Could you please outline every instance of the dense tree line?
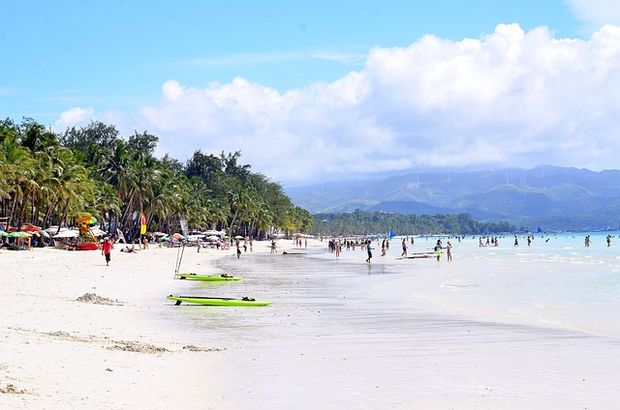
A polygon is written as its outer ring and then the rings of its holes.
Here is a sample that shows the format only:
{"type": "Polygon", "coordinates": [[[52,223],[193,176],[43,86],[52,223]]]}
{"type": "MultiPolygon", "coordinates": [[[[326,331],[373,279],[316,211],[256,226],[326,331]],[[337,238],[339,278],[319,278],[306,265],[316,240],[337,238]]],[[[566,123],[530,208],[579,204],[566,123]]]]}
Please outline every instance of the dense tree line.
{"type": "Polygon", "coordinates": [[[291,231],[308,231],[313,223],[311,215],[305,210],[293,205],[280,186],[260,173],[251,172],[250,165],[239,164],[240,152],[216,155],[196,151],[191,159],[184,164],[167,155],[159,160],[153,155],[159,138],[147,132],[135,133],[127,138],[122,137],[114,126],[96,121],[82,128],[71,128],[59,134],[28,118],[19,124],[7,119],[0,122],[0,216],[8,217],[11,226],[19,226],[26,222],[45,227],[53,225],[71,225],[75,214],[89,211],[108,226],[116,226],[135,235],[139,227],[139,214],[144,211],[149,229],[169,232],[179,230],[181,220],[187,220],[190,227],[224,229],[234,235],[239,234],[263,237],[272,230],[291,231]]]}
{"type": "Polygon", "coordinates": [[[386,234],[392,229],[397,235],[434,234],[488,234],[515,231],[515,227],[506,222],[482,222],[473,220],[468,214],[448,215],[407,215],[379,212],[370,212],[358,210],[352,213],[334,214],[314,214],[314,220],[313,233],[334,236],[344,236],[360,234],[364,235],[379,234],[386,234]]]}

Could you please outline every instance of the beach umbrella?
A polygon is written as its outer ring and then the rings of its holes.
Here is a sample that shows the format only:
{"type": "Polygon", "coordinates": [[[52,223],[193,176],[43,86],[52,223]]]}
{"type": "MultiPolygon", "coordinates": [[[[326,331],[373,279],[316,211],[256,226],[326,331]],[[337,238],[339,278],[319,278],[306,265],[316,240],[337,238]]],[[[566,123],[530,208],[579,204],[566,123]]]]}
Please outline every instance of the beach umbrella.
{"type": "Polygon", "coordinates": [[[7,237],[10,235],[7,232],[0,230],[0,237],[7,237]]]}
{"type": "Polygon", "coordinates": [[[22,223],[20,230],[24,232],[31,233],[40,231],[42,229],[39,227],[28,223],[24,223],[23,225],[22,223]]]}
{"type": "Polygon", "coordinates": [[[16,232],[12,232],[9,234],[8,235],[9,237],[22,238],[27,238],[31,236],[32,235],[25,232],[18,231],[16,232]]]}
{"type": "Polygon", "coordinates": [[[169,236],[165,233],[161,232],[154,232],[150,234],[154,235],[152,236],[160,237],[169,236]]]}
{"type": "Polygon", "coordinates": [[[205,234],[203,235],[211,236],[215,235],[216,236],[220,236],[225,235],[226,232],[224,231],[212,230],[208,230],[201,233],[205,234]]]}
{"type": "Polygon", "coordinates": [[[66,230],[62,231],[58,234],[52,237],[55,239],[70,238],[75,238],[79,236],[79,235],[78,231],[72,230],[66,230]]]}
{"type": "Polygon", "coordinates": [[[216,241],[220,240],[220,237],[216,235],[212,235],[205,238],[209,241],[216,241]]]}
{"type": "Polygon", "coordinates": [[[185,239],[186,238],[182,235],[178,233],[174,233],[172,236],[172,239],[177,240],[185,239]]]}
{"type": "Polygon", "coordinates": [[[58,226],[52,226],[44,230],[46,232],[51,235],[54,235],[63,231],[65,231],[69,229],[66,227],[61,227],[59,232],[58,226]]]}
{"type": "Polygon", "coordinates": [[[92,229],[91,227],[91,232],[92,232],[94,236],[99,237],[99,236],[103,236],[107,235],[107,233],[99,228],[97,227],[93,227],[92,229]]]}
{"type": "Polygon", "coordinates": [[[244,239],[244,237],[240,235],[238,235],[233,238],[235,239],[244,239]]]}

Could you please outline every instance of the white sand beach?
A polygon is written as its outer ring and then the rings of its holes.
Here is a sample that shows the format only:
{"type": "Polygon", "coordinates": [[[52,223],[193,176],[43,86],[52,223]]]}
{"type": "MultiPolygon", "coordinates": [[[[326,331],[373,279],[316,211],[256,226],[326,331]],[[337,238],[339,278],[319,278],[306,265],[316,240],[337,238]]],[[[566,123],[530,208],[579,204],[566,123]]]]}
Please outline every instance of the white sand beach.
{"type": "MultiPolygon", "coordinates": [[[[16,252],[0,251],[0,307],[2,312],[0,350],[0,408],[92,409],[251,408],[484,409],[613,409],[618,404],[620,349],[614,325],[586,327],[596,312],[565,321],[560,308],[553,310],[552,287],[532,291],[531,279],[518,272],[545,253],[549,256],[536,274],[549,280],[562,275],[572,281],[568,268],[575,265],[592,277],[604,271],[617,276],[617,259],[609,250],[595,250],[603,259],[587,255],[558,264],[553,250],[500,248],[477,249],[473,241],[455,246],[455,262],[427,260],[404,261],[376,256],[368,267],[363,251],[344,252],[340,261],[328,254],[301,256],[268,255],[268,242],[254,242],[254,251],[237,260],[232,251],[186,249],[181,271],[203,273],[233,273],[245,277],[240,283],[213,285],[172,279],[177,250],[152,248],[132,255],[114,250],[109,268],[99,252],[72,252],[50,249],[16,252]],[[171,293],[238,297],[248,296],[275,301],[267,308],[217,308],[198,306],[176,306],[164,297],[171,293]],[[97,295],[84,302],[76,300],[88,293],[97,295]]],[[[326,243],[310,241],[310,250],[322,250],[326,243]]],[[[606,289],[613,294],[618,286],[605,282],[606,289]]],[[[586,303],[576,294],[570,296],[575,304],[586,303]]],[[[292,241],[279,241],[279,246],[292,247],[292,241]]]]}
{"type": "MultiPolygon", "coordinates": [[[[0,250],[0,302],[2,337],[0,341],[0,387],[8,392],[0,395],[0,408],[116,408],[211,408],[200,394],[206,384],[218,382],[218,375],[208,371],[213,355],[221,354],[223,347],[214,345],[192,345],[190,335],[161,327],[158,312],[175,306],[164,297],[171,293],[182,293],[189,283],[172,279],[178,249],[152,247],[134,254],[120,253],[121,244],[113,252],[111,265],[106,268],[103,256],[97,251],[71,252],[48,248],[17,252],[0,250]],[[109,305],[76,301],[87,292],[109,300],[109,305]]],[[[195,248],[185,248],[182,270],[212,274],[218,272],[209,263],[217,258],[233,256],[234,250],[203,249],[198,254],[195,248]]],[[[267,252],[268,242],[254,242],[254,252],[267,252]]],[[[280,241],[279,246],[292,247],[291,241],[280,241]]]]}

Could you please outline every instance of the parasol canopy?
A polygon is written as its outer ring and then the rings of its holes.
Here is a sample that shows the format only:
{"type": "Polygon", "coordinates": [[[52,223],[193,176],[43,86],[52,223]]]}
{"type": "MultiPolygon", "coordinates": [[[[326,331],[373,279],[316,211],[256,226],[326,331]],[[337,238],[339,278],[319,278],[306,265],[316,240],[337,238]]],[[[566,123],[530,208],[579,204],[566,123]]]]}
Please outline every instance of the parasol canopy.
{"type": "Polygon", "coordinates": [[[212,230],[208,230],[201,233],[208,236],[222,236],[226,234],[226,232],[224,231],[212,230]]]}
{"type": "Polygon", "coordinates": [[[36,232],[40,231],[41,229],[40,227],[27,223],[25,223],[21,225],[21,231],[29,233],[36,232]]]}
{"type": "Polygon", "coordinates": [[[94,236],[98,237],[107,235],[107,232],[106,232],[102,230],[98,227],[92,227],[91,230],[94,236]]]}
{"type": "Polygon", "coordinates": [[[16,232],[12,232],[8,234],[8,237],[23,238],[27,238],[31,236],[31,234],[25,232],[17,231],[16,232]]]}
{"type": "Polygon", "coordinates": [[[67,230],[69,229],[62,231],[58,234],[52,237],[55,239],[70,238],[77,238],[79,235],[78,231],[72,230],[67,230]]]}

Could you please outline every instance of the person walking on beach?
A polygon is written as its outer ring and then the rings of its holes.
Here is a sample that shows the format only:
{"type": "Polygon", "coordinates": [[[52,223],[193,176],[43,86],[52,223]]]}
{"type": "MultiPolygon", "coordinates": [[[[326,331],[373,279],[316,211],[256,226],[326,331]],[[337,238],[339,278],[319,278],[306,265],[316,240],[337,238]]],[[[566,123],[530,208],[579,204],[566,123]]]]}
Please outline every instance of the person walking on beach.
{"type": "Polygon", "coordinates": [[[402,251],[401,257],[406,257],[407,255],[407,244],[405,239],[403,239],[402,242],[402,247],[403,253],[402,251]]]}
{"type": "Polygon", "coordinates": [[[275,240],[272,240],[271,243],[270,254],[272,254],[276,253],[276,244],[275,240]]]}
{"type": "Polygon", "coordinates": [[[240,242],[238,238],[236,241],[236,254],[238,259],[239,259],[241,255],[240,242]]]}
{"type": "Polygon", "coordinates": [[[366,244],[366,248],[368,257],[366,260],[367,263],[370,263],[372,257],[372,253],[371,250],[372,250],[371,246],[371,242],[369,239],[366,244]]]}
{"type": "Polygon", "coordinates": [[[112,242],[106,237],[103,242],[102,245],[102,253],[105,257],[106,262],[106,266],[109,266],[109,263],[111,259],[111,250],[113,246],[112,242]]]}
{"type": "Polygon", "coordinates": [[[450,242],[451,241],[447,241],[447,247],[446,245],[447,255],[447,260],[448,262],[452,261],[452,251],[451,253],[452,246],[450,242]]]}
{"type": "Polygon", "coordinates": [[[381,250],[382,250],[381,256],[385,256],[386,254],[386,242],[385,238],[382,242],[381,250]]]}
{"type": "Polygon", "coordinates": [[[519,246],[518,239],[518,238],[515,234],[514,241],[514,246],[517,247],[519,246]]]}
{"type": "Polygon", "coordinates": [[[606,238],[607,243],[607,247],[610,247],[611,245],[611,238],[612,238],[610,234],[608,234],[606,238]]]}

